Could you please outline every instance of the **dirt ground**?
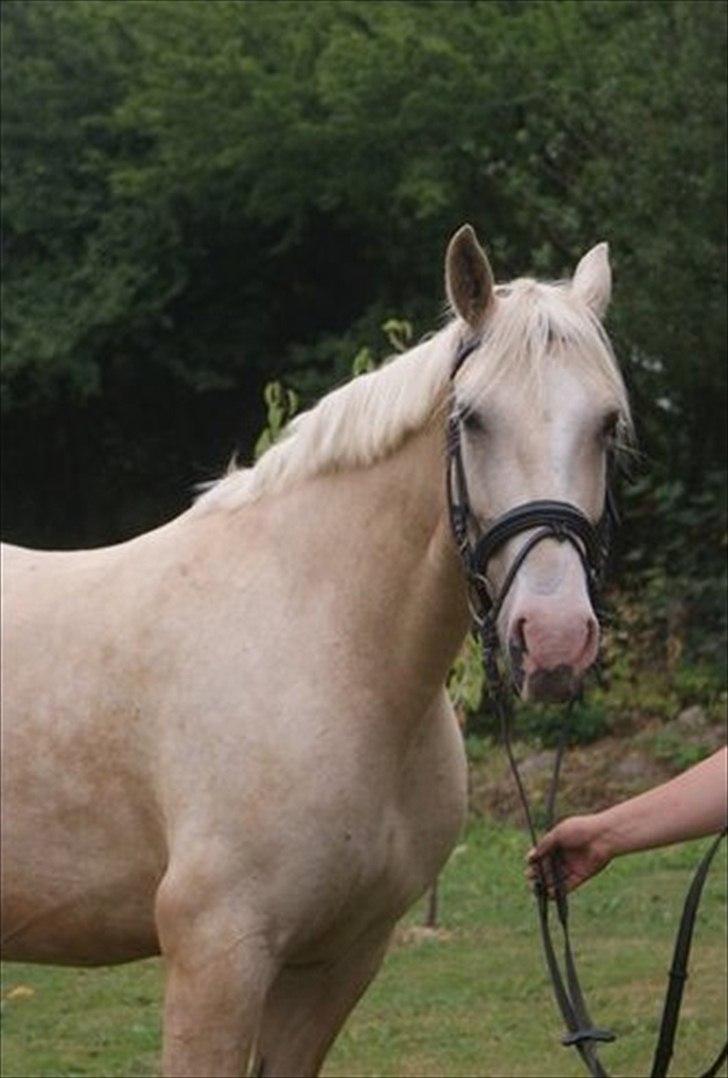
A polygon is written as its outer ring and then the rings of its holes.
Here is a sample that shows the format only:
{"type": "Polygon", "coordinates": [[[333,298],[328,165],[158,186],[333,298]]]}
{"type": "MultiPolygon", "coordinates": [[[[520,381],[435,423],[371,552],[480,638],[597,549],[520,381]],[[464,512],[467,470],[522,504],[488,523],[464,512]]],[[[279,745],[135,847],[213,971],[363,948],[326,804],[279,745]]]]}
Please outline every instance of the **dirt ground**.
{"type": "MultiPolygon", "coordinates": [[[[556,817],[597,811],[666,780],[702,756],[707,755],[725,743],[725,725],[710,722],[700,707],[689,707],[668,724],[655,720],[647,722],[633,736],[607,737],[591,744],[567,749],[563,760],[557,798],[556,817]]],[[[471,811],[519,826],[524,822],[515,784],[503,748],[495,743],[482,760],[470,765],[471,811]]],[[[554,764],[555,749],[538,749],[521,742],[514,747],[524,785],[538,815],[540,806],[544,806],[554,764]]]]}

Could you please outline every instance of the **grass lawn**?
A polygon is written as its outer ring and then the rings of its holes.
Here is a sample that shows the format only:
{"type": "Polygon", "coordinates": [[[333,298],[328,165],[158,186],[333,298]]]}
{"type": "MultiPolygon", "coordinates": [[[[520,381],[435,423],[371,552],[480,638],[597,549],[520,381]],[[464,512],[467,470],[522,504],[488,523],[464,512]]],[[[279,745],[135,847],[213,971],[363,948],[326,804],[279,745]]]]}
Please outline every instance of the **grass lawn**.
{"type": "MultiPolygon", "coordinates": [[[[475,820],[446,868],[441,885],[441,930],[433,935],[418,929],[423,909],[415,909],[401,930],[382,971],[339,1037],[324,1070],[326,1076],[459,1076],[566,1078],[584,1073],[578,1056],[560,1046],[561,1024],[543,965],[533,904],[522,880],[522,857],[528,843],[523,833],[475,820]]],[[[573,937],[584,986],[596,1024],[613,1028],[619,1039],[602,1050],[602,1060],[612,1075],[634,1078],[648,1074],[675,933],[689,874],[705,842],[621,859],[573,898],[573,937]]],[[[162,966],[155,960],[109,970],[67,970],[8,964],[3,969],[3,1076],[139,1076],[157,1074],[162,966]]],[[[722,849],[709,880],[700,911],[678,1043],[671,1073],[674,1078],[696,1075],[709,1064],[725,1038],[726,992],[726,854],[722,849]]]]}

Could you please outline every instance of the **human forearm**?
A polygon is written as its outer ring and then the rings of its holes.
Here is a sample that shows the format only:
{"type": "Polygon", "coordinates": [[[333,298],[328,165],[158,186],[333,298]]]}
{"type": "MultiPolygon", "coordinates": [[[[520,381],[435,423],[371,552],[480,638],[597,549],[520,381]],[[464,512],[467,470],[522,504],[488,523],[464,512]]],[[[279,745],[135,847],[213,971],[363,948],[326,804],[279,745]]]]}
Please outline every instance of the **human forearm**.
{"type": "Polygon", "coordinates": [[[616,855],[700,837],[717,832],[726,826],[726,816],[728,812],[727,771],[728,750],[724,747],[710,757],[669,781],[638,796],[604,811],[596,816],[603,839],[610,856],[616,855]]]}

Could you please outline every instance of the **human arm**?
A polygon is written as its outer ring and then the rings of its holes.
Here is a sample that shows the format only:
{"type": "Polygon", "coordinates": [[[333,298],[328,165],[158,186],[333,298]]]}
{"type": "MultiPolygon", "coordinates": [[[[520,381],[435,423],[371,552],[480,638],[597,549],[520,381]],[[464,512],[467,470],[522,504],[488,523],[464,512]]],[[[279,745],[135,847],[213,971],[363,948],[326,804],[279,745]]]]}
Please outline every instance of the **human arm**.
{"type": "Polygon", "coordinates": [[[728,749],[723,748],[705,760],[665,783],[596,814],[568,818],[549,831],[527,855],[529,866],[527,873],[532,880],[538,876],[537,863],[559,850],[567,890],[572,890],[599,872],[613,857],[630,852],[667,845],[719,832],[725,826],[728,813],[728,790],[727,775],[728,749]]]}

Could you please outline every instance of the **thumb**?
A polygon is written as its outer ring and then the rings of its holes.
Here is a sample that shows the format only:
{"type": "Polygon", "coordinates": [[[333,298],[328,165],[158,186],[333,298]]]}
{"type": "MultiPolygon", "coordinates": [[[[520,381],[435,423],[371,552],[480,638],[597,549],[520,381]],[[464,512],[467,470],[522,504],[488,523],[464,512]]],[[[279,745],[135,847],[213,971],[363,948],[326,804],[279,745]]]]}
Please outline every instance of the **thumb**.
{"type": "Polygon", "coordinates": [[[556,833],[557,829],[553,829],[540,839],[535,847],[532,847],[527,853],[526,858],[528,862],[536,861],[553,851],[558,844],[558,839],[556,833]]]}

